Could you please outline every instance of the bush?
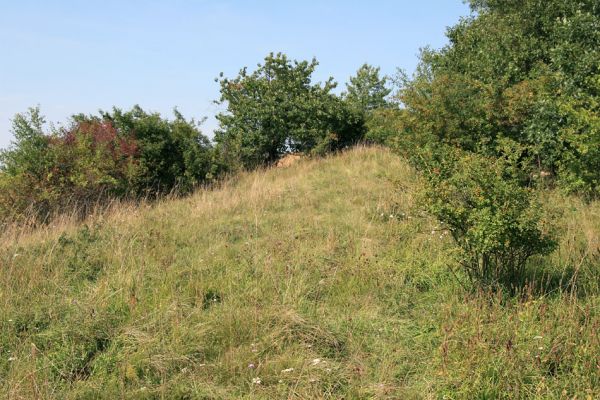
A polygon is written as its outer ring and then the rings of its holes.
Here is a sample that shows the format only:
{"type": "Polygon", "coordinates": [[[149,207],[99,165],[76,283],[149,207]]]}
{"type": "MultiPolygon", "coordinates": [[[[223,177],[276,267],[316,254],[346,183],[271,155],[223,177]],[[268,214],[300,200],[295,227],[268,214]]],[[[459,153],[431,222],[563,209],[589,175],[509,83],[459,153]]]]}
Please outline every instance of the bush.
{"type": "Polygon", "coordinates": [[[206,137],[202,135],[194,121],[187,121],[176,111],[174,121],[164,119],[158,114],[147,113],[137,106],[127,112],[115,109],[110,113],[104,112],[97,116],[75,115],[66,128],[44,131],[44,120],[37,108],[16,116],[13,125],[15,141],[10,149],[0,154],[0,222],[13,221],[32,216],[39,221],[45,220],[53,214],[76,209],[83,215],[89,212],[90,208],[111,198],[153,196],[173,191],[184,194],[211,177],[212,146],[206,137]]]}
{"type": "Polygon", "coordinates": [[[97,121],[108,122],[114,126],[122,137],[134,139],[138,147],[138,151],[136,155],[136,166],[130,186],[131,191],[137,195],[155,195],[167,193],[175,190],[179,193],[185,193],[191,191],[196,185],[205,181],[209,176],[212,153],[212,147],[207,137],[202,134],[197,123],[193,120],[188,121],[175,109],[175,120],[164,119],[159,113],[148,113],[138,106],[134,106],[131,110],[125,112],[115,107],[111,112],[101,112],[99,117],[78,115],[76,119],[80,121],[97,121]]]}
{"type": "Polygon", "coordinates": [[[460,262],[471,281],[484,287],[493,288],[503,287],[513,290],[523,284],[525,266],[528,259],[535,254],[547,254],[555,248],[556,244],[543,220],[540,208],[530,190],[521,186],[518,182],[505,173],[505,167],[501,161],[453,149],[440,147],[432,152],[434,156],[421,159],[421,165],[428,182],[424,197],[429,211],[449,230],[460,251],[460,262]]]}

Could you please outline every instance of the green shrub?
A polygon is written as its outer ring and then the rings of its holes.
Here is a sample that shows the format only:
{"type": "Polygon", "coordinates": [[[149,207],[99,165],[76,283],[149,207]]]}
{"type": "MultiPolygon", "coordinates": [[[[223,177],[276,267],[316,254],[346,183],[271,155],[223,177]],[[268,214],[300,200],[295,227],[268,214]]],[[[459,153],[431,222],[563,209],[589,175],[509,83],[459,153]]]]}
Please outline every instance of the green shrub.
{"type": "Polygon", "coordinates": [[[556,244],[551,235],[549,226],[544,222],[540,207],[535,200],[533,193],[507,174],[504,164],[500,161],[461,151],[451,148],[439,148],[431,152],[434,156],[422,159],[421,166],[425,173],[428,183],[424,196],[428,209],[449,231],[460,250],[460,263],[471,281],[482,286],[492,288],[505,287],[512,291],[524,283],[524,270],[527,260],[532,256],[538,254],[547,254],[555,248],[556,244]]]}
{"type": "Polygon", "coordinates": [[[202,134],[194,121],[188,121],[175,110],[175,120],[166,120],[156,113],[148,113],[137,106],[126,113],[118,109],[95,116],[75,115],[66,128],[44,130],[44,120],[37,107],[15,117],[13,127],[15,138],[12,147],[0,154],[0,222],[15,221],[30,217],[42,222],[55,213],[79,211],[83,216],[98,204],[114,198],[153,196],[174,191],[186,193],[219,172],[212,168],[213,149],[208,139],[202,134]]]}
{"type": "Polygon", "coordinates": [[[204,182],[209,174],[212,154],[212,146],[207,137],[202,134],[197,123],[193,120],[186,120],[183,115],[176,110],[174,120],[165,119],[158,113],[148,113],[138,106],[134,106],[131,110],[125,111],[115,108],[110,112],[101,112],[99,116],[89,116],[79,115],[74,118],[78,121],[96,121],[102,123],[108,123],[115,127],[121,137],[134,140],[137,147],[135,159],[136,164],[131,179],[129,190],[137,195],[153,195],[171,192],[175,190],[180,193],[186,193],[198,184],[204,182]]]}

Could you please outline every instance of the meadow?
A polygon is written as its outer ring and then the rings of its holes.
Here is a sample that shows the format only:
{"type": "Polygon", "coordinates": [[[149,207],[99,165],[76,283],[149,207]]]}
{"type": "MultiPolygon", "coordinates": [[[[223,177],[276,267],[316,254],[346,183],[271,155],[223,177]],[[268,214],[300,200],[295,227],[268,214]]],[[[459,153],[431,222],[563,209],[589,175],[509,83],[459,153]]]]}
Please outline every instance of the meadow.
{"type": "Polygon", "coordinates": [[[600,399],[600,201],[587,202],[552,190],[539,190],[543,205],[556,215],[561,240],[552,254],[530,258],[526,271],[532,282],[516,295],[470,286],[456,265],[456,247],[444,227],[422,210],[422,179],[407,162],[384,147],[358,147],[326,158],[304,158],[284,168],[269,168],[243,173],[183,198],[169,198],[150,203],[114,203],[110,209],[93,213],[82,222],[67,215],[39,228],[8,227],[0,236],[0,396],[9,399],[431,399],[600,399]]]}

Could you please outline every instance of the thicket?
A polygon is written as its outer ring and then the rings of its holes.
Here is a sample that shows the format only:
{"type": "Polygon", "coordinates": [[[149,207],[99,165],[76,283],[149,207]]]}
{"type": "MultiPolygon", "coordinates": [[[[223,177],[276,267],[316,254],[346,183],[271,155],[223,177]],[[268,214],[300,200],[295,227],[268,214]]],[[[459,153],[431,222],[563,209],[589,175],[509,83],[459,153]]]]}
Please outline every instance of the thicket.
{"type": "Polygon", "coordinates": [[[174,190],[187,193],[196,185],[210,179],[212,148],[207,138],[202,134],[194,121],[188,121],[175,110],[175,120],[165,120],[155,113],[147,113],[137,106],[126,112],[118,109],[95,116],[79,115],[73,116],[66,127],[45,129],[45,121],[38,108],[32,108],[28,112],[16,115],[13,121],[14,140],[12,147],[0,154],[0,222],[19,221],[29,218],[41,223],[57,213],[76,211],[84,215],[100,203],[116,198],[154,196],[174,190]]]}
{"type": "Polygon", "coordinates": [[[439,51],[423,48],[418,68],[412,78],[400,71],[394,82],[398,84],[392,108],[378,108],[367,122],[369,137],[391,146],[406,156],[424,174],[428,187],[423,197],[424,207],[442,222],[452,234],[460,253],[459,260],[467,275],[478,284],[490,287],[507,287],[511,290],[523,284],[525,263],[531,256],[551,252],[555,240],[547,217],[540,212],[538,188],[556,187],[589,200],[600,196],[600,5],[597,1],[539,0],[510,1],[474,0],[469,3],[473,13],[446,31],[450,43],[439,51]]]}

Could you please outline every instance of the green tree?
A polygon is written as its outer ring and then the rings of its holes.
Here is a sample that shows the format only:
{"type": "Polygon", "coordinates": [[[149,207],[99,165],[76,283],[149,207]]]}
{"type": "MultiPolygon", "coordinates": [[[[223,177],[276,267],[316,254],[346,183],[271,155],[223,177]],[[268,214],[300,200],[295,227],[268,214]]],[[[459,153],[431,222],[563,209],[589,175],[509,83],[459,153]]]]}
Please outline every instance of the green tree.
{"type": "Polygon", "coordinates": [[[359,109],[367,113],[380,108],[384,108],[388,106],[387,96],[392,92],[388,85],[388,77],[380,77],[380,68],[364,63],[358,70],[355,76],[351,77],[349,81],[346,85],[348,91],[343,95],[347,101],[359,109]]]}
{"type": "Polygon", "coordinates": [[[44,130],[44,126],[46,122],[40,111],[39,107],[29,108],[27,112],[16,114],[12,122],[12,132],[14,140],[8,150],[0,151],[0,170],[5,173],[13,175],[26,172],[39,179],[41,178],[48,164],[47,149],[49,145],[49,139],[44,130]]]}
{"type": "Polygon", "coordinates": [[[288,151],[301,152],[324,152],[338,149],[351,144],[361,138],[364,132],[362,117],[331,92],[337,86],[332,77],[322,84],[312,82],[312,75],[318,64],[316,60],[308,61],[291,61],[286,55],[270,53],[252,74],[244,67],[234,79],[221,77],[218,81],[221,88],[221,96],[217,103],[227,108],[217,116],[221,128],[215,133],[217,149],[224,163],[231,168],[251,168],[272,163],[288,151]]]}
{"type": "Polygon", "coordinates": [[[39,210],[43,214],[49,211],[49,204],[56,195],[47,190],[48,173],[54,162],[54,158],[50,148],[50,138],[44,130],[45,120],[41,114],[38,106],[23,113],[16,114],[12,122],[12,132],[14,136],[14,140],[8,149],[0,152],[0,221],[17,219],[25,210],[32,209],[39,210]]]}
{"type": "Polygon", "coordinates": [[[595,0],[526,0],[520,1],[474,0],[470,2],[474,13],[448,30],[449,44],[439,51],[424,50],[420,67],[414,79],[407,82],[399,94],[406,111],[404,126],[408,137],[427,141],[434,140],[490,156],[511,158],[516,148],[521,156],[513,161],[529,176],[548,173],[567,189],[590,195],[598,195],[600,184],[600,123],[599,116],[600,70],[600,5],[595,0]]]}

